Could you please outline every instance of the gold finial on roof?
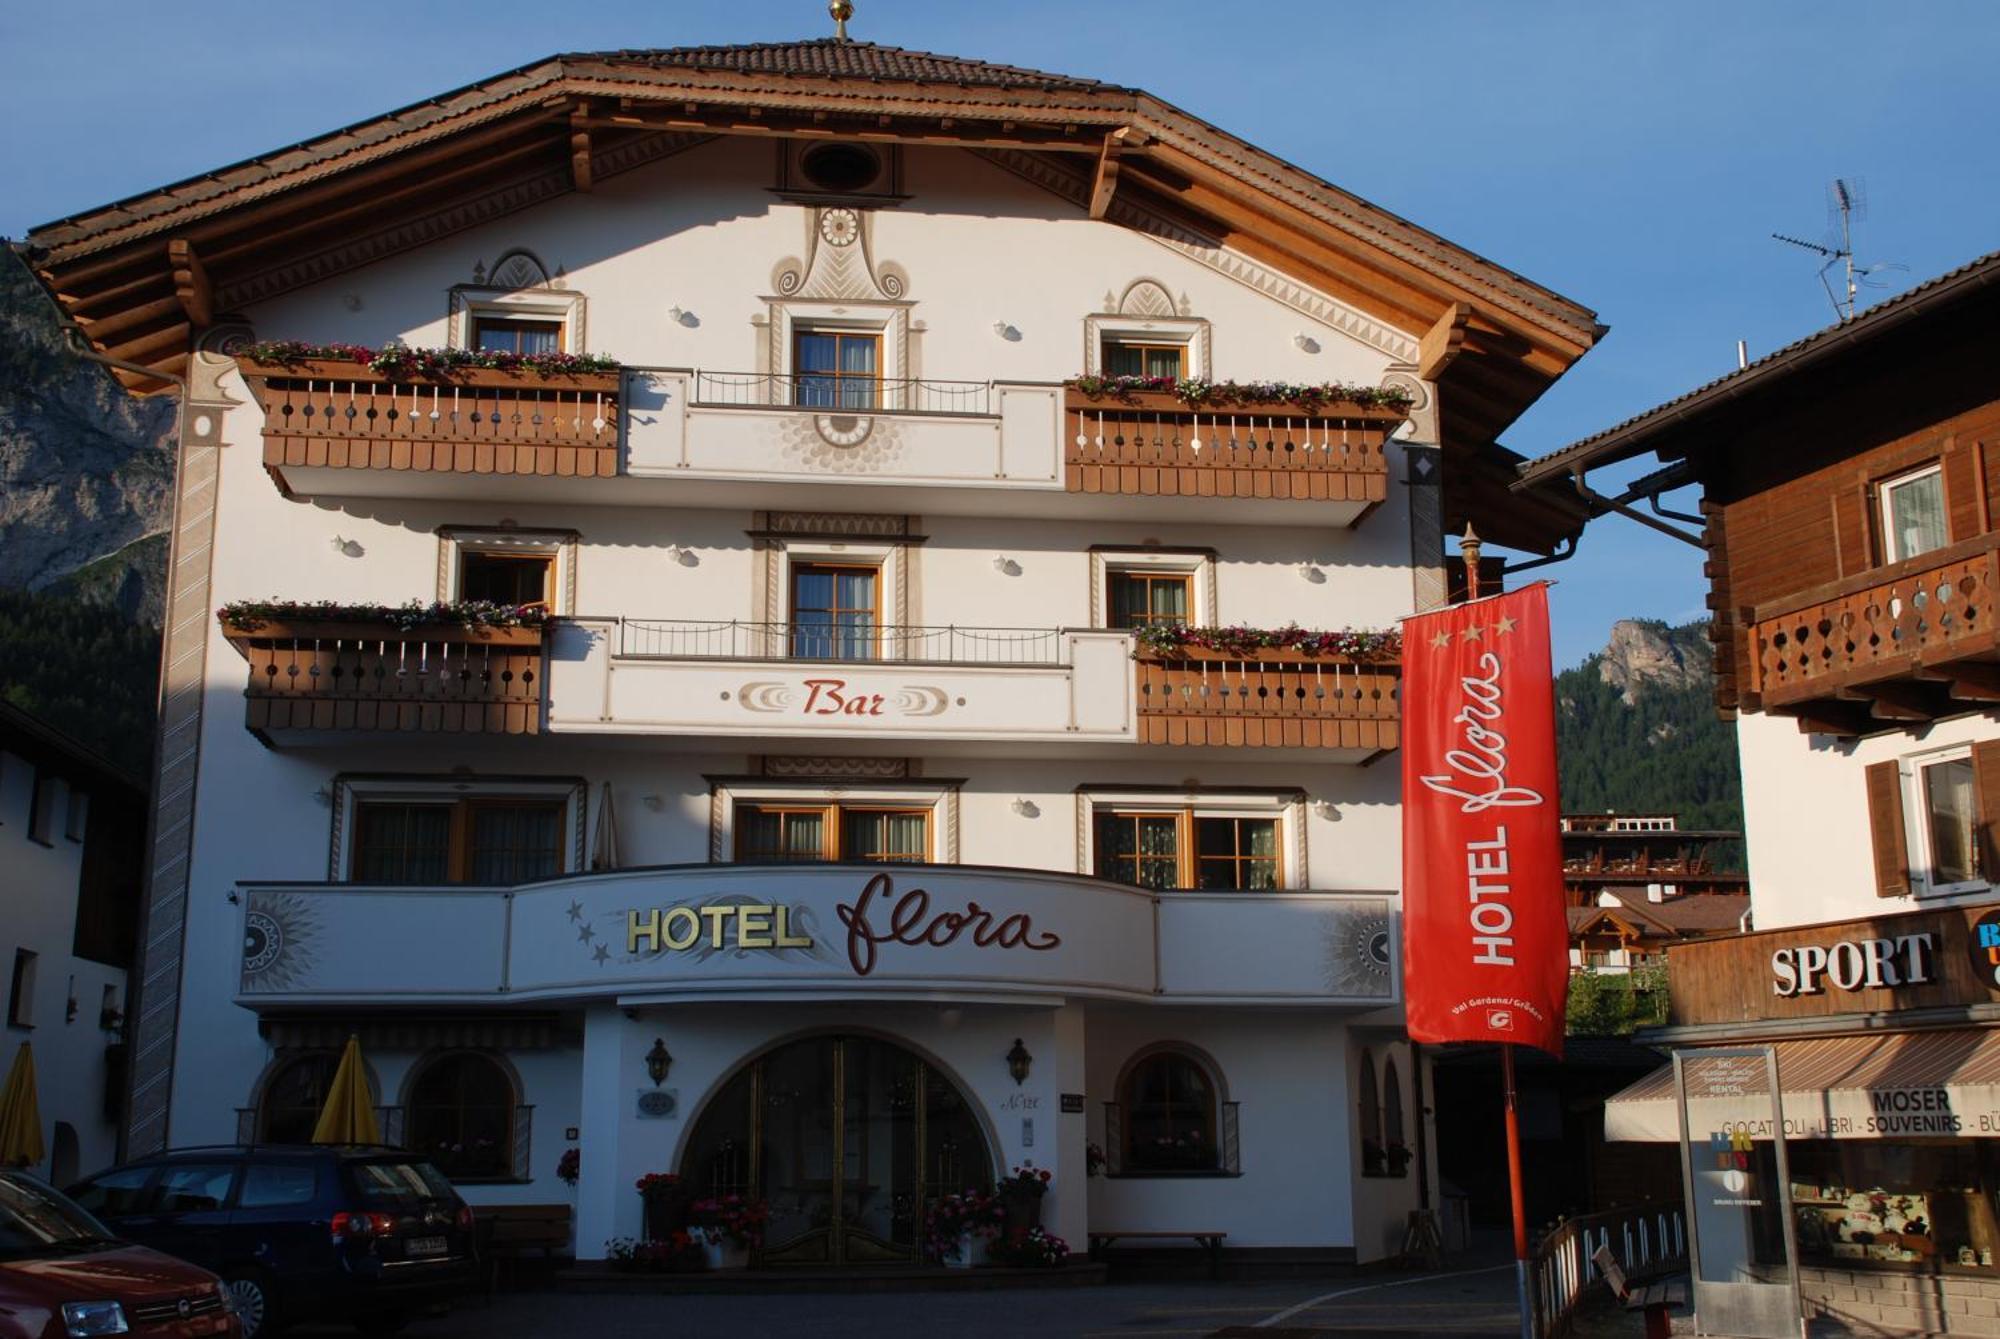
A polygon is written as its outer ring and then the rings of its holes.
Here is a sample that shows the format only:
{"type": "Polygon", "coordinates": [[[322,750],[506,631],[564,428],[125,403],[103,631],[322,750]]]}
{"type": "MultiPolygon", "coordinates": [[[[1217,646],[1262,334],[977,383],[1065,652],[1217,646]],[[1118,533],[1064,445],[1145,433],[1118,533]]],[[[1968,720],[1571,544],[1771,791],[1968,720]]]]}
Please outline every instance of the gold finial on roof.
{"type": "Polygon", "coordinates": [[[855,8],[851,0],[829,0],[828,11],[836,25],[835,40],[844,42],[849,40],[845,24],[852,16],[855,8]]]}

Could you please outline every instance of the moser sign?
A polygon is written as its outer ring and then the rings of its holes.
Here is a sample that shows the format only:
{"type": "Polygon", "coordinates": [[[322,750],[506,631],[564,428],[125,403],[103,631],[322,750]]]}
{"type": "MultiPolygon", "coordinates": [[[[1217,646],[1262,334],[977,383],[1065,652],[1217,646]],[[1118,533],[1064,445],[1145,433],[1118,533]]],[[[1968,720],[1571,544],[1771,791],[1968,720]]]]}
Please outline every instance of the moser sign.
{"type": "Polygon", "coordinates": [[[1410,1036],[1419,1041],[1493,1041],[1532,1045],[1561,1055],[1568,966],[1555,774],[1553,696],[1545,584],[1420,616],[1404,622],[1404,767],[1405,972],[1410,1036]]]}
{"type": "Polygon", "coordinates": [[[2000,910],[1987,907],[1926,910],[1815,926],[1796,926],[1670,947],[1670,1020],[1674,1025],[1733,1024],[2000,1002],[2000,910]]]}
{"type": "Polygon", "coordinates": [[[861,998],[885,992],[1054,999],[1070,996],[1381,1006],[1395,999],[1393,909],[1387,896],[1349,893],[1159,893],[1077,876],[1026,870],[902,864],[879,868],[832,864],[821,866],[704,865],[601,873],[504,888],[244,885],[240,1001],[258,1007],[316,1002],[508,1002],[613,997],[861,998]]]}

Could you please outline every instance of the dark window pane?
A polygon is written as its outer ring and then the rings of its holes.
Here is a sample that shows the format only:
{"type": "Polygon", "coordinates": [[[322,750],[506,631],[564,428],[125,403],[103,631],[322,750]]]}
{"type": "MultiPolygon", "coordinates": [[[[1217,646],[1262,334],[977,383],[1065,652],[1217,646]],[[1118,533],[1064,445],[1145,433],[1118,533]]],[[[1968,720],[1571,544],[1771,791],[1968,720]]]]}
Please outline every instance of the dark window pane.
{"type": "Polygon", "coordinates": [[[508,884],[560,874],[562,807],[558,805],[481,805],[472,812],[470,878],[475,883],[508,884]]]}
{"type": "Polygon", "coordinates": [[[369,802],[359,806],[352,879],[362,882],[397,883],[439,883],[449,878],[451,812],[449,805],[369,802]]]}
{"type": "Polygon", "coordinates": [[[497,1063],[482,1055],[466,1053],[441,1058],[425,1068],[412,1087],[408,1114],[410,1147],[429,1158],[446,1177],[497,1177],[512,1173],[511,1129],[513,1113],[513,1086],[497,1063]]]}

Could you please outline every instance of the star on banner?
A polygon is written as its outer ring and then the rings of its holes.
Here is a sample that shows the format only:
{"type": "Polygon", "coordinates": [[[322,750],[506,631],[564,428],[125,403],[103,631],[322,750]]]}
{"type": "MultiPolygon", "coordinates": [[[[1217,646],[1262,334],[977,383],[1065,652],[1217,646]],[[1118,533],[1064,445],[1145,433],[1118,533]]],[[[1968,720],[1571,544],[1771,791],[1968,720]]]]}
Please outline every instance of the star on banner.
{"type": "Polygon", "coordinates": [[[601,966],[606,964],[610,955],[608,947],[602,943],[598,943],[592,955],[594,961],[601,966]]]}
{"type": "Polygon", "coordinates": [[[579,927],[578,934],[578,942],[589,943],[595,936],[595,932],[588,924],[584,924],[579,927]]]}
{"type": "Polygon", "coordinates": [[[582,905],[580,901],[574,900],[569,904],[567,911],[568,918],[574,922],[580,922],[582,918],[582,905]]]}
{"type": "Polygon", "coordinates": [[[1511,632],[1517,624],[1517,620],[1504,616],[1497,620],[1494,626],[1496,633],[1504,635],[1511,632]]]}
{"type": "Polygon", "coordinates": [[[1468,626],[1461,635],[1465,641],[1476,641],[1481,640],[1483,630],[1481,625],[1474,624],[1468,626]]]}
{"type": "Polygon", "coordinates": [[[1431,641],[1432,647],[1441,649],[1449,647],[1451,643],[1451,633],[1447,630],[1441,630],[1431,641]]]}

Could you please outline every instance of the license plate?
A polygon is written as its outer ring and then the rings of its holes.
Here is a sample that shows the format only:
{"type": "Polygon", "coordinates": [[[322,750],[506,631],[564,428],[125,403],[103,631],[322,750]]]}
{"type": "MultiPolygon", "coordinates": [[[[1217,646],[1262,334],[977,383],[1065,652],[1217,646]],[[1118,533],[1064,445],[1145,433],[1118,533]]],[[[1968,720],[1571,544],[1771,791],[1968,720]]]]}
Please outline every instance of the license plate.
{"type": "Polygon", "coordinates": [[[407,1240],[405,1246],[405,1254],[410,1257],[429,1256],[441,1256],[448,1253],[448,1240],[440,1235],[430,1237],[414,1237],[407,1240]]]}

